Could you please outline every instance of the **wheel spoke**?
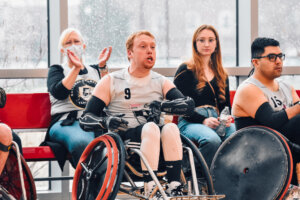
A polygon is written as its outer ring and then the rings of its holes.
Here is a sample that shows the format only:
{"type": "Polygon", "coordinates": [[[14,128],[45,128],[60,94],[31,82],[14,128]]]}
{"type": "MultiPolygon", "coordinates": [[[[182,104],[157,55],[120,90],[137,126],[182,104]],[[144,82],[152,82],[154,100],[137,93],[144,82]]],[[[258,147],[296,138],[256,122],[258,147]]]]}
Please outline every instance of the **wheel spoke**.
{"type": "Polygon", "coordinates": [[[84,169],[87,174],[89,171],[89,170],[85,164],[84,163],[80,163],[83,169],[83,171],[84,169]]]}

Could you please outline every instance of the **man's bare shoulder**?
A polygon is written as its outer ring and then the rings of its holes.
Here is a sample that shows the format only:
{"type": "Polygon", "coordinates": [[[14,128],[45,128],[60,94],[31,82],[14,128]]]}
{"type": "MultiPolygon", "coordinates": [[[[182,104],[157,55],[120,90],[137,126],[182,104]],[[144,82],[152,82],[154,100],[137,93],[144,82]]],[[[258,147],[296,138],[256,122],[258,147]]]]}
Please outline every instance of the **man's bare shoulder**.
{"type": "Polygon", "coordinates": [[[236,92],[235,96],[240,97],[240,96],[242,97],[257,96],[258,94],[262,94],[263,95],[262,91],[257,86],[253,84],[243,84],[239,86],[236,92]]]}
{"type": "Polygon", "coordinates": [[[235,95],[234,98],[232,109],[233,110],[233,114],[238,117],[247,117],[249,116],[254,117],[257,109],[262,103],[267,101],[267,100],[263,92],[258,87],[253,84],[242,84],[237,90],[235,95]]]}

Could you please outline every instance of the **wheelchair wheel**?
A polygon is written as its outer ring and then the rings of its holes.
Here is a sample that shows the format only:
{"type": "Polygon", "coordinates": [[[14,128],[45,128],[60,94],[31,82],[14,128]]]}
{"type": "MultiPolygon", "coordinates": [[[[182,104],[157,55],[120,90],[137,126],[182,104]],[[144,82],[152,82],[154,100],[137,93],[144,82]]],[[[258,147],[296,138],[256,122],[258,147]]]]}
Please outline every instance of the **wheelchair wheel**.
{"type": "Polygon", "coordinates": [[[120,137],[112,133],[110,134],[103,135],[93,140],[86,148],[81,157],[76,169],[73,182],[72,199],[83,199],[81,200],[95,199],[99,200],[114,199],[117,194],[122,178],[125,162],[124,146],[120,137]]]}
{"type": "MultiPolygon", "coordinates": [[[[184,147],[189,147],[192,151],[193,154],[196,171],[198,186],[198,188],[200,192],[200,194],[209,195],[214,195],[215,193],[212,179],[210,173],[209,169],[204,158],[197,147],[196,146],[193,142],[183,135],[181,135],[181,139],[184,147]]],[[[193,189],[192,173],[191,170],[191,165],[190,165],[188,152],[186,148],[184,148],[183,151],[183,157],[182,168],[186,181],[190,181],[191,184],[193,189]]],[[[195,194],[195,191],[192,191],[193,194],[195,194]]]]}
{"type": "Polygon", "coordinates": [[[117,177],[113,187],[113,191],[112,191],[107,199],[110,200],[114,200],[119,190],[121,183],[122,179],[123,181],[123,176],[125,165],[125,149],[124,144],[122,140],[119,135],[118,135],[114,133],[108,133],[108,135],[112,137],[116,142],[119,153],[119,159],[117,175],[116,175],[117,177]]]}
{"type": "Polygon", "coordinates": [[[211,172],[215,189],[217,194],[226,194],[226,199],[235,200],[247,200],[254,199],[259,200],[272,199],[282,199],[286,192],[291,181],[293,164],[290,150],[286,142],[278,132],[266,127],[261,127],[253,126],[244,128],[236,132],[227,139],[220,147],[216,153],[211,166],[211,172]]]}
{"type": "MultiPolygon", "coordinates": [[[[9,154],[9,155],[2,173],[0,177],[0,185],[7,190],[9,194],[10,194],[16,199],[21,199],[23,194],[20,180],[20,176],[17,156],[16,149],[13,145],[12,147],[9,154]]],[[[36,193],[36,189],[32,175],[30,170],[27,164],[22,156],[20,157],[21,161],[23,173],[24,182],[25,186],[26,194],[28,200],[33,200],[37,199],[36,193]]]]}

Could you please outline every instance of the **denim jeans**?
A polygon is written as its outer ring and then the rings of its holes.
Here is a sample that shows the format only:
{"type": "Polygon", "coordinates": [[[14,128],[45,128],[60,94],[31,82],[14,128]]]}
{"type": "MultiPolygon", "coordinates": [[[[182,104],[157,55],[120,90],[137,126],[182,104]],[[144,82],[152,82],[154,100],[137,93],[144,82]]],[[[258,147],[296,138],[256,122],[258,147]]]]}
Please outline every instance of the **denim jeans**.
{"type": "MultiPolygon", "coordinates": [[[[235,132],[235,125],[232,123],[230,127],[226,127],[226,132],[224,137],[220,137],[215,131],[215,129],[213,129],[203,124],[199,123],[191,123],[187,121],[183,118],[179,116],[178,124],[181,134],[185,135],[187,137],[194,142],[196,142],[200,151],[204,157],[209,168],[215,154],[221,143],[233,133],[235,132]]],[[[196,108],[196,111],[200,114],[207,117],[213,117],[217,118],[218,116],[217,112],[214,108],[210,107],[202,107],[200,108],[196,108]]]]}
{"type": "Polygon", "coordinates": [[[82,129],[81,128],[78,121],[76,121],[70,126],[61,126],[61,121],[57,121],[51,128],[49,132],[50,140],[54,142],[57,142],[65,146],[72,157],[72,164],[75,169],[78,163],[81,156],[81,155],[86,147],[94,138],[94,132],[87,132],[82,129]]]}

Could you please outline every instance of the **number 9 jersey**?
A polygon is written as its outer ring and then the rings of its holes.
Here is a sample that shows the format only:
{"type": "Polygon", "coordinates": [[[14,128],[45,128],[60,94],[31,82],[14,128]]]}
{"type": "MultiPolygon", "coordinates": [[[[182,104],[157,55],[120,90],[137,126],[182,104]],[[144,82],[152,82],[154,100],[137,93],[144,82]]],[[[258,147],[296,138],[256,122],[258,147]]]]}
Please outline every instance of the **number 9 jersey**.
{"type": "MultiPolygon", "coordinates": [[[[165,79],[167,78],[151,70],[149,74],[145,77],[139,78],[131,76],[128,72],[128,68],[108,74],[111,78],[110,89],[111,98],[111,102],[105,110],[108,115],[113,115],[121,113],[126,115],[122,118],[129,122],[128,127],[133,128],[139,125],[146,123],[150,111],[149,104],[154,100],[158,101],[162,101],[164,99],[163,92],[163,86],[165,79]]],[[[159,126],[163,124],[163,119],[161,118],[159,126]]]]}

